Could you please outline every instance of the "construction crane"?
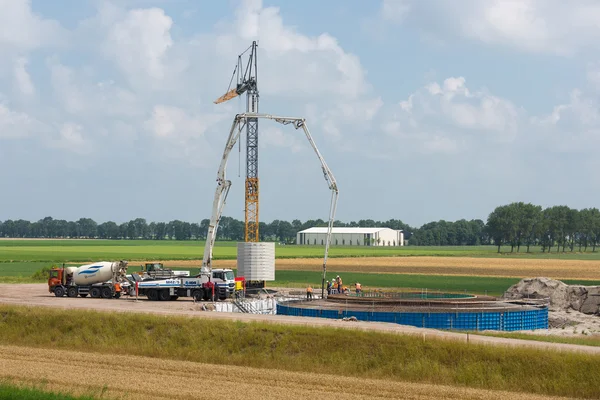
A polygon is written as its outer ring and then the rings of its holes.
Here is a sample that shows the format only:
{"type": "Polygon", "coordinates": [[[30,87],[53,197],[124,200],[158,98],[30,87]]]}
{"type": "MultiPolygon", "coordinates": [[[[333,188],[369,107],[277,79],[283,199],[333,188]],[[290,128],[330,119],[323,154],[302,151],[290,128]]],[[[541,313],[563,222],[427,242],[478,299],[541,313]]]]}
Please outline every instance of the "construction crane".
{"type": "Polygon", "coordinates": [[[226,169],[229,155],[239,138],[241,133],[248,125],[261,119],[269,119],[285,125],[292,124],[295,129],[303,129],[306,137],[319,160],[324,176],[329,188],[332,192],[329,216],[327,237],[323,265],[322,288],[322,297],[324,297],[327,259],[331,241],[331,234],[334,221],[339,193],[338,186],[333,174],[318,149],[311,135],[304,118],[284,117],[265,114],[245,113],[236,115],[230,130],[217,175],[217,187],[213,203],[213,207],[207,235],[201,271],[201,275],[210,275],[212,267],[212,252],[219,222],[224,208],[231,183],[226,177],[226,169]]]}
{"type": "MultiPolygon", "coordinates": [[[[245,120],[246,136],[246,170],[245,193],[245,242],[259,242],[259,188],[258,165],[258,118],[250,117],[245,120]]],[[[253,41],[251,46],[238,56],[238,61],[233,73],[227,92],[216,100],[214,104],[220,104],[246,93],[246,114],[258,114],[259,96],[257,81],[257,42],[253,41]],[[248,58],[244,68],[243,56],[249,52],[248,58]],[[236,83],[235,88],[230,88],[235,77],[236,83]]]]}

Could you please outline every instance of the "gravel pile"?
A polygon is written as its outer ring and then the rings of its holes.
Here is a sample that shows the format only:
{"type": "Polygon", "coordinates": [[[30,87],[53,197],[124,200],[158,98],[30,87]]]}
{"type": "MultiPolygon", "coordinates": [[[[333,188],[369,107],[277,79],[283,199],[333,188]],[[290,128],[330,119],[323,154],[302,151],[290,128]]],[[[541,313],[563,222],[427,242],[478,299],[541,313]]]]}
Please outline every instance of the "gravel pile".
{"type": "Polygon", "coordinates": [[[538,277],[524,279],[509,288],[505,293],[503,298],[508,300],[549,298],[550,302],[549,311],[569,310],[573,310],[588,314],[598,314],[600,311],[600,286],[568,285],[561,281],[543,277],[538,277]]]}

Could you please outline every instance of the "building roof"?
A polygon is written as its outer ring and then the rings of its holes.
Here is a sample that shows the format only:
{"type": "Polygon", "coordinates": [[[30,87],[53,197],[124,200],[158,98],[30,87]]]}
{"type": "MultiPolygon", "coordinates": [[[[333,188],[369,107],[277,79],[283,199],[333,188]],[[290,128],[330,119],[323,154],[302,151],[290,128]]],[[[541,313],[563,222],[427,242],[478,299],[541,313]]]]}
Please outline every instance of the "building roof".
{"type": "MultiPolygon", "coordinates": [[[[350,227],[332,227],[332,233],[345,234],[373,234],[381,231],[391,229],[389,228],[382,227],[376,228],[372,228],[350,227]]],[[[329,228],[326,227],[313,227],[297,232],[300,233],[317,233],[326,234],[329,228]]]]}

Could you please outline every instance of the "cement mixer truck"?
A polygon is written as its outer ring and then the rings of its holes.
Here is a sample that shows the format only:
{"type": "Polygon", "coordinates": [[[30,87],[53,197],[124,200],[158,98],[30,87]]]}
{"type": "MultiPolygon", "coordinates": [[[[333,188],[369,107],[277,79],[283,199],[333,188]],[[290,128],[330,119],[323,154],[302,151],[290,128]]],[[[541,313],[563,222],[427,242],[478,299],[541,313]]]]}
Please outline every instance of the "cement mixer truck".
{"type": "Polygon", "coordinates": [[[69,267],[55,268],[51,269],[48,284],[48,289],[50,293],[54,293],[56,297],[62,297],[66,295],[69,297],[86,297],[89,295],[93,298],[119,298],[122,293],[128,293],[133,287],[127,276],[127,261],[111,262],[104,261],[75,267],[69,267]]]}

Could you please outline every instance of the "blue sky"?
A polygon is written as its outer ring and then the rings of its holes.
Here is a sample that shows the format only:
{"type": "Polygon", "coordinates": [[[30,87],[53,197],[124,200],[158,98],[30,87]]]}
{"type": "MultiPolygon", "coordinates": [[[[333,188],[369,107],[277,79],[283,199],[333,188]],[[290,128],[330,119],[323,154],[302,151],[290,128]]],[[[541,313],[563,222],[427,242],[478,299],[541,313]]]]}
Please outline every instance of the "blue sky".
{"type": "MultiPolygon", "coordinates": [[[[183,220],[194,222],[210,216],[218,164],[233,115],[243,110],[243,98],[216,106],[211,102],[225,92],[238,55],[254,40],[259,40],[260,112],[306,117],[313,136],[338,181],[340,189],[338,220],[399,219],[416,226],[437,219],[486,218],[495,206],[514,201],[532,202],[544,206],[564,204],[577,208],[599,207],[600,77],[600,4],[596,1],[477,0],[287,1],[96,0],[84,1],[0,0],[0,157],[0,220],[21,218],[35,220],[48,216],[69,219],[84,217],[121,222],[138,217],[154,221],[183,220]]],[[[261,220],[327,218],[329,193],[316,159],[300,132],[268,121],[260,121],[261,220]]],[[[233,184],[224,214],[243,219],[244,159],[235,150],[230,159],[228,174],[233,184]]]]}

